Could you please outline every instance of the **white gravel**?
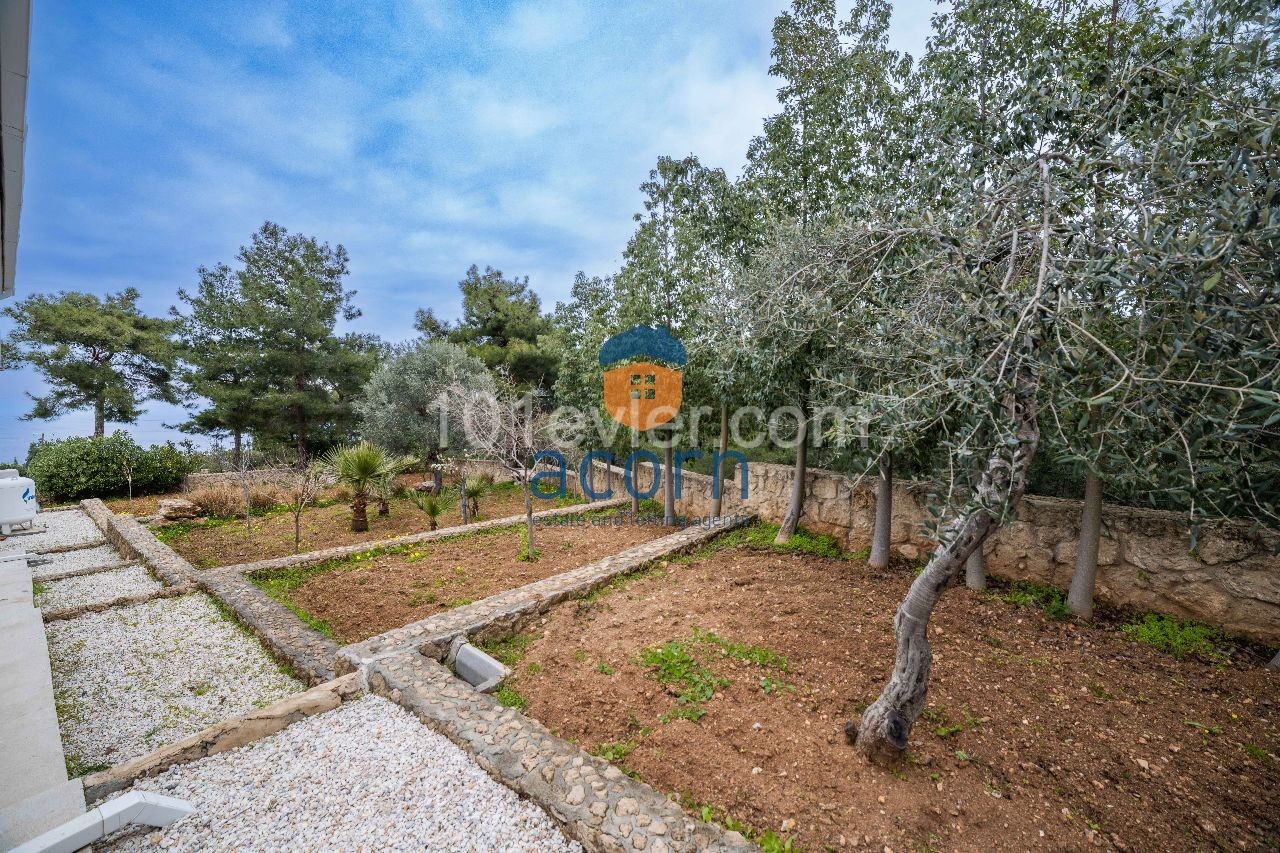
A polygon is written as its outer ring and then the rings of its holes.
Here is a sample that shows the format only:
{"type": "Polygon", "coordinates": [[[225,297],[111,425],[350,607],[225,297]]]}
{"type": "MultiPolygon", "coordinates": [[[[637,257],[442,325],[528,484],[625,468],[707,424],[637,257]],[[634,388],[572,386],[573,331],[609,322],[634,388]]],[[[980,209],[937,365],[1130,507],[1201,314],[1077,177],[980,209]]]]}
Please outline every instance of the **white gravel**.
{"type": "Polygon", "coordinates": [[[91,518],[80,509],[38,513],[33,523],[35,528],[48,528],[37,533],[14,535],[0,542],[0,553],[37,552],[59,547],[104,542],[103,535],[91,518]]]}
{"type": "Polygon", "coordinates": [[[189,850],[317,851],[328,850],[525,851],[581,851],[580,845],[565,838],[545,813],[486,775],[458,747],[426,728],[406,710],[382,698],[368,696],[327,713],[304,720],[254,744],[171,769],[155,777],[139,780],[134,787],[186,799],[195,806],[196,812],[162,830],[132,829],[94,847],[116,851],[189,850]]]}
{"type": "Polygon", "coordinates": [[[83,768],[116,764],[196,732],[219,721],[271,703],[304,688],[299,681],[282,673],[256,640],[244,634],[238,626],[224,619],[208,598],[198,593],[49,623],[46,628],[65,753],[83,768]]]}
{"type": "Polygon", "coordinates": [[[33,579],[38,580],[52,574],[60,574],[67,571],[120,565],[126,562],[109,543],[99,546],[48,555],[39,559],[49,561],[41,565],[32,565],[33,579]]]}
{"type": "Polygon", "coordinates": [[[152,592],[162,589],[164,585],[152,577],[143,566],[133,566],[123,569],[99,572],[41,584],[42,590],[35,595],[35,604],[41,611],[46,611],[106,602],[125,596],[152,592]]]}

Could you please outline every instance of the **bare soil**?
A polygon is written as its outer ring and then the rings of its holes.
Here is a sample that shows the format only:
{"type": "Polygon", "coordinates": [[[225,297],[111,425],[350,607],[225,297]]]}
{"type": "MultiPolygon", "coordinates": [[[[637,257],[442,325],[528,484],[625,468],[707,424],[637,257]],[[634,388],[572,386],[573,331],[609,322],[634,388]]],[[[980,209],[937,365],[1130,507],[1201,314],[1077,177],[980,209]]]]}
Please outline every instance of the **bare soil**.
{"type": "MultiPolygon", "coordinates": [[[[221,521],[211,524],[186,525],[165,538],[168,544],[198,568],[233,565],[295,554],[293,514],[285,510],[253,518],[253,532],[246,531],[243,519],[221,521]]],[[[377,515],[376,504],[371,502],[368,508],[369,531],[360,533],[351,531],[351,508],[343,502],[305,509],[301,521],[301,552],[366,542],[372,542],[429,530],[429,519],[409,499],[397,498],[389,502],[390,515],[377,515]]],[[[505,488],[480,500],[481,519],[524,515],[524,494],[517,488],[505,488]]],[[[461,511],[455,502],[438,518],[439,528],[462,526],[461,511]]],[[[537,500],[534,511],[554,508],[553,502],[537,500]]],[[[170,525],[161,525],[158,532],[170,525]]]]}
{"type": "Polygon", "coordinates": [[[345,643],[355,642],[456,607],[578,567],[675,531],[672,527],[625,525],[589,528],[538,526],[534,534],[539,555],[535,561],[521,561],[523,525],[435,541],[407,550],[333,564],[318,573],[310,573],[288,593],[290,603],[328,625],[336,639],[345,643]]]}
{"type": "Polygon", "coordinates": [[[947,592],[931,623],[935,657],[926,712],[912,731],[908,760],[891,769],[866,764],[846,741],[842,726],[876,697],[894,661],[891,617],[912,579],[911,570],[872,573],[863,562],[731,547],[676,561],[594,600],[566,603],[553,610],[530,638],[511,688],[527,702],[526,713],[676,797],[695,815],[739,822],[792,839],[799,849],[1002,850],[1111,848],[1124,850],[1277,849],[1280,834],[1280,673],[1252,666],[1181,661],[1104,628],[1049,621],[1041,614],[962,587],[947,592]],[[671,640],[720,679],[700,721],[672,717],[681,687],[660,683],[640,655],[671,640]],[[768,653],[786,657],[785,670],[768,653]]]}

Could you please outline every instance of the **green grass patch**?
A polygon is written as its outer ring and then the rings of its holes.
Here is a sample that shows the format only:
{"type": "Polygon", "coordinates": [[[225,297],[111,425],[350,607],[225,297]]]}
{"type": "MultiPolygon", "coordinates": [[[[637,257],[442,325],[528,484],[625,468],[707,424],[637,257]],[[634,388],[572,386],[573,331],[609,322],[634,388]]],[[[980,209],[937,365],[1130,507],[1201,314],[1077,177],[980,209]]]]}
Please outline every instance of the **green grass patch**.
{"type": "Polygon", "coordinates": [[[39,596],[44,594],[48,591],[48,587],[44,584],[38,581],[33,581],[32,588],[33,596],[39,596]]]}
{"type": "Polygon", "coordinates": [[[673,640],[662,645],[643,649],[640,654],[640,663],[654,670],[653,676],[675,696],[678,708],[662,717],[664,722],[677,718],[689,719],[695,722],[707,713],[703,705],[713,697],[717,689],[730,683],[693,657],[687,645],[673,640]]]}
{"type": "MultiPolygon", "coordinates": [[[[597,746],[591,753],[611,763],[621,763],[639,746],[639,741],[635,739],[625,741],[602,743],[597,746]]],[[[641,737],[648,733],[646,729],[641,731],[641,737]]]]}
{"type": "Polygon", "coordinates": [[[727,547],[743,547],[780,553],[796,553],[819,557],[847,560],[854,559],[855,555],[842,549],[837,539],[830,535],[814,533],[799,527],[785,545],[777,545],[774,541],[781,525],[764,522],[757,523],[726,532],[699,551],[699,556],[705,552],[707,556],[727,547]]]}
{"type": "Polygon", "coordinates": [[[1121,627],[1120,631],[1132,640],[1167,653],[1179,659],[1193,658],[1210,663],[1218,662],[1227,656],[1223,650],[1231,645],[1228,639],[1221,631],[1208,625],[1193,621],[1180,621],[1162,614],[1148,613],[1139,620],[1121,627]]]}
{"type": "Polygon", "coordinates": [[[1065,593],[1058,589],[1028,580],[1019,580],[1013,582],[1005,592],[994,594],[1002,601],[1020,607],[1042,610],[1047,618],[1057,621],[1069,620],[1071,614],[1065,593]]]}
{"type": "Polygon", "coordinates": [[[502,705],[523,712],[527,706],[528,700],[511,684],[505,682],[498,687],[494,694],[495,699],[502,705]]]}
{"type": "Polygon", "coordinates": [[[498,639],[479,643],[474,643],[477,647],[509,668],[515,670],[523,659],[532,643],[537,639],[535,635],[526,633],[513,633],[498,639]]]}
{"type": "Polygon", "coordinates": [[[788,669],[788,662],[785,657],[765,647],[728,641],[723,639],[713,632],[694,629],[693,641],[709,643],[718,647],[725,656],[755,664],[759,666],[779,669],[785,673],[788,669]]]}
{"type": "Polygon", "coordinates": [[[249,580],[264,591],[269,597],[286,607],[306,625],[326,637],[336,640],[332,627],[325,621],[314,617],[292,599],[291,592],[312,577],[333,570],[335,560],[311,566],[291,567],[285,569],[254,573],[247,576],[249,580]]]}
{"type": "Polygon", "coordinates": [[[1265,762],[1269,760],[1273,760],[1271,755],[1264,749],[1252,744],[1246,743],[1241,743],[1241,749],[1254,760],[1260,762],[1265,762]]]}

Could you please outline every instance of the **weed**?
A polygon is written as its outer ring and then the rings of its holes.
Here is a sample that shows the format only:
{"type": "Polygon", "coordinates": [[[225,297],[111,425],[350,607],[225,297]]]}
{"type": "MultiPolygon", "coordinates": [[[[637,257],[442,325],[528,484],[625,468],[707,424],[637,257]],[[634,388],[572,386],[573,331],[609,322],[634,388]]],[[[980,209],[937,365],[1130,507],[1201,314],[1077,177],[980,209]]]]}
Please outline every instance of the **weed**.
{"type": "Polygon", "coordinates": [[[695,628],[693,635],[693,641],[710,643],[718,646],[724,655],[736,659],[749,662],[764,667],[776,668],[784,672],[788,671],[788,662],[786,658],[765,647],[727,641],[710,631],[702,631],[695,628]]]}
{"type": "Polygon", "coordinates": [[[1211,663],[1221,661],[1225,656],[1220,648],[1228,643],[1224,635],[1213,627],[1193,621],[1181,622],[1162,614],[1148,613],[1141,620],[1121,627],[1121,632],[1128,638],[1167,653],[1179,659],[1194,658],[1211,663]]]}
{"type": "Polygon", "coordinates": [[[410,595],[407,602],[410,607],[416,607],[425,604],[434,604],[438,601],[435,594],[431,592],[426,592],[416,591],[410,595]]]}
{"type": "Polygon", "coordinates": [[[529,542],[528,531],[527,526],[520,529],[520,545],[517,560],[521,562],[534,562],[538,560],[542,552],[536,548],[530,549],[529,542]]]}
{"type": "Polygon", "coordinates": [[[536,662],[528,663],[525,668],[526,673],[530,676],[536,676],[541,673],[542,669],[541,665],[536,662]]]}
{"type": "Polygon", "coordinates": [[[970,762],[973,760],[974,756],[962,749],[958,749],[954,751],[953,755],[957,761],[964,762],[970,762]]]}
{"type": "Polygon", "coordinates": [[[1207,734],[1216,735],[1221,734],[1221,728],[1217,726],[1210,726],[1191,720],[1185,720],[1183,725],[1199,729],[1207,734]]]}
{"type": "Polygon", "coordinates": [[[684,718],[696,721],[706,714],[702,704],[712,698],[718,688],[727,685],[728,681],[715,675],[712,671],[694,658],[684,644],[673,640],[659,647],[648,647],[641,651],[640,660],[643,665],[655,669],[654,677],[676,696],[678,708],[669,715],[664,715],[667,719],[684,718]]]}
{"type": "Polygon", "coordinates": [[[786,686],[785,683],[776,679],[767,676],[761,678],[759,683],[762,691],[767,695],[771,695],[786,686]]]}
{"type": "Polygon", "coordinates": [[[521,661],[536,638],[533,634],[524,634],[512,633],[499,639],[475,644],[480,649],[506,666],[514,670],[521,661]]]}
{"type": "Polygon", "coordinates": [[[614,674],[614,670],[612,666],[606,662],[599,662],[596,667],[596,671],[601,674],[608,675],[614,674]]]}
{"type": "Polygon", "coordinates": [[[34,596],[39,596],[45,594],[48,590],[46,585],[37,581],[33,581],[32,590],[34,596]]]}
{"type": "Polygon", "coordinates": [[[590,603],[623,589],[636,581],[649,577],[664,577],[667,573],[655,564],[648,564],[630,572],[616,577],[608,583],[580,596],[579,600],[590,603]]]}
{"type": "Polygon", "coordinates": [[[459,598],[444,603],[445,608],[451,609],[465,606],[473,603],[473,599],[467,598],[459,598]]]}
{"type": "Polygon", "coordinates": [[[1065,595],[1061,590],[1028,580],[1019,580],[1012,583],[1007,592],[997,594],[997,598],[1015,606],[1041,609],[1049,619],[1059,621],[1070,619],[1071,613],[1065,595]]]}
{"type": "Polygon", "coordinates": [[[1253,759],[1259,762],[1265,762],[1273,757],[1265,750],[1255,745],[1246,743],[1241,743],[1241,749],[1253,759]]]}
{"type": "Polygon", "coordinates": [[[936,731],[937,736],[944,739],[964,731],[964,726],[959,724],[939,726],[936,731]]]}
{"type": "MultiPolygon", "coordinates": [[[[609,743],[600,743],[591,753],[611,763],[618,763],[623,761],[638,747],[638,740],[632,740],[609,743]]],[[[642,732],[642,736],[648,732],[642,732]]]]}
{"type": "Polygon", "coordinates": [[[494,694],[495,699],[502,705],[522,712],[527,706],[527,699],[512,685],[505,683],[498,687],[494,694]]]}

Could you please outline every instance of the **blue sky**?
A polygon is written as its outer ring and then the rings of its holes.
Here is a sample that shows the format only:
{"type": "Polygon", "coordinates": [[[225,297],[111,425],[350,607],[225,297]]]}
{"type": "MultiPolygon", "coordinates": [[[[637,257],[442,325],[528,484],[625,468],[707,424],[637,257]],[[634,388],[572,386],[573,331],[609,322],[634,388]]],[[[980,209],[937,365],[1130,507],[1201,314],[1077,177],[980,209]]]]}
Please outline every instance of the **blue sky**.
{"type": "MultiPolygon", "coordinates": [[[[616,270],[640,202],[638,188],[659,155],[694,154],[737,175],[750,139],[776,107],[776,81],[768,76],[771,21],[787,3],[719,0],[617,3],[533,2],[516,3],[384,2],[241,2],[155,3],[34,0],[25,192],[17,275],[18,298],[36,292],[141,290],[144,310],[164,313],[201,264],[229,261],[264,219],[346,246],[351,256],[349,284],[364,315],[351,326],[393,340],[411,338],[413,309],[432,305],[443,318],[458,313],[456,282],[472,262],[528,277],[548,309],[565,296],[576,270],[605,275],[616,270]]],[[[0,460],[24,456],[30,439],[90,433],[88,412],[45,422],[18,421],[42,383],[30,370],[0,372],[0,460]]],[[[919,55],[935,5],[927,0],[898,3],[892,36],[895,47],[919,55]]],[[[181,436],[163,427],[183,418],[176,408],[154,404],[132,430],[143,443],[181,436]]]]}

